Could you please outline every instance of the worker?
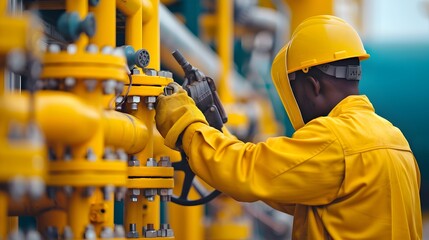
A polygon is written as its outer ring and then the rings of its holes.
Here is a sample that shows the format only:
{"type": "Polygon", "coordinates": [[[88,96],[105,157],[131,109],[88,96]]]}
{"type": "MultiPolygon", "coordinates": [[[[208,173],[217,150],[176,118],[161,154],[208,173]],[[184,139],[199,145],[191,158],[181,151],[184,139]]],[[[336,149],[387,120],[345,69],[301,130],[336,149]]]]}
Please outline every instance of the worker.
{"type": "Polygon", "coordinates": [[[348,23],[338,17],[327,15],[309,17],[297,27],[290,40],[279,52],[272,64],[272,78],[295,131],[292,137],[273,137],[258,143],[243,142],[209,126],[203,115],[183,89],[169,96],[159,95],[156,110],[156,124],[168,147],[176,149],[181,148],[186,153],[191,169],[208,184],[239,201],[251,202],[261,200],[278,210],[294,215],[292,239],[422,239],[422,220],[419,194],[420,182],[420,172],[414,156],[406,139],[398,128],[375,113],[373,106],[366,96],[359,93],[358,85],[362,75],[360,61],[369,58],[357,33],[348,23]]]}

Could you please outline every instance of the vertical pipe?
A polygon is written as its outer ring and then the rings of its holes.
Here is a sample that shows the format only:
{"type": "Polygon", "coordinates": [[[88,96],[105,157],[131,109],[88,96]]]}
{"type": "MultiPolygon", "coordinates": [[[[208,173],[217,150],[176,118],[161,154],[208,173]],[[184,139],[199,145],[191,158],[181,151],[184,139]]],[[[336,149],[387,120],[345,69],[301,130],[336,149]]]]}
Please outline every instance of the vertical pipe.
{"type": "MultiPolygon", "coordinates": [[[[66,0],[66,11],[69,12],[74,12],[78,13],[81,20],[85,18],[88,12],[88,1],[86,0],[66,0]]],[[[78,49],[82,50],[85,49],[85,48],[88,43],[88,38],[85,34],[81,34],[79,38],[75,43],[78,49]]]]}
{"type": "Polygon", "coordinates": [[[12,217],[8,217],[8,232],[10,233],[18,230],[19,228],[19,217],[17,216],[10,216],[12,217]]]}
{"type": "Polygon", "coordinates": [[[90,11],[94,13],[97,28],[95,34],[89,41],[101,47],[106,46],[116,47],[116,5],[115,0],[101,0],[96,7],[90,7],[90,11]]]}
{"type": "Polygon", "coordinates": [[[124,225],[125,231],[127,234],[130,230],[130,224],[136,224],[136,228],[139,233],[140,238],[142,233],[142,231],[141,233],[142,227],[142,219],[143,213],[142,200],[144,197],[140,194],[137,198],[137,202],[132,202],[131,200],[129,191],[127,191],[127,192],[124,199],[124,225]]]}
{"type": "Polygon", "coordinates": [[[233,23],[233,1],[227,0],[217,0],[217,5],[218,29],[218,52],[221,62],[223,71],[222,69],[221,79],[218,86],[219,95],[224,103],[230,103],[234,101],[233,97],[229,89],[228,80],[230,76],[232,64],[232,51],[233,23]]]}
{"type": "Polygon", "coordinates": [[[2,15],[6,15],[7,11],[7,0],[0,0],[0,16],[2,15]]]}
{"type": "Polygon", "coordinates": [[[72,195],[69,200],[68,207],[68,222],[73,232],[75,238],[82,238],[85,231],[86,226],[88,225],[89,219],[88,219],[90,208],[90,203],[87,197],[83,197],[83,193],[84,189],[82,187],[78,187],[73,191],[72,195]]]}
{"type": "Polygon", "coordinates": [[[140,49],[141,49],[142,43],[142,27],[141,29],[142,21],[142,7],[143,6],[139,5],[138,10],[131,15],[130,15],[126,18],[125,33],[125,41],[126,45],[131,45],[136,51],[140,49]]]}
{"type": "Polygon", "coordinates": [[[8,196],[6,192],[2,191],[0,191],[0,239],[6,239],[7,233],[7,223],[8,215],[7,211],[8,207],[8,196]]]}
{"type": "Polygon", "coordinates": [[[147,199],[143,197],[142,201],[143,205],[143,214],[142,225],[145,226],[150,223],[150,224],[154,224],[154,229],[159,229],[160,227],[160,198],[157,194],[154,199],[155,200],[151,202],[147,200],[147,199]]]}
{"type": "Polygon", "coordinates": [[[148,50],[151,59],[148,68],[152,68],[156,70],[160,70],[160,31],[159,8],[159,0],[149,0],[152,4],[152,9],[151,16],[150,20],[144,23],[142,27],[143,38],[142,39],[142,47],[148,50]]]}
{"type": "Polygon", "coordinates": [[[5,84],[6,84],[5,74],[5,70],[3,66],[0,66],[0,96],[3,95],[4,95],[6,88],[5,84]]]}
{"type": "Polygon", "coordinates": [[[58,230],[61,234],[65,226],[67,226],[67,215],[64,209],[51,209],[53,210],[44,211],[38,214],[36,220],[37,218],[37,226],[39,233],[43,233],[48,227],[53,226],[57,227],[58,230]]]}
{"type": "Polygon", "coordinates": [[[334,9],[333,4],[334,0],[284,0],[287,4],[290,10],[291,14],[291,22],[290,33],[292,33],[295,29],[301,22],[307,18],[315,15],[324,14],[328,14],[332,15],[334,9]]]}

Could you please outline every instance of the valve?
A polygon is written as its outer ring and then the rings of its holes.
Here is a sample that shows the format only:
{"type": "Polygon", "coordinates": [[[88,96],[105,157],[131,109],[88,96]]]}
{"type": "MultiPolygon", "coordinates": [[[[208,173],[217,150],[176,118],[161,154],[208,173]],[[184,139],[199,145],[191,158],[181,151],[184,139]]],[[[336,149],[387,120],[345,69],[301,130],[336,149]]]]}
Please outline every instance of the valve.
{"type": "Polygon", "coordinates": [[[88,13],[84,20],[81,21],[77,12],[64,12],[58,20],[57,25],[59,31],[65,39],[67,41],[71,43],[76,41],[79,37],[81,33],[85,33],[86,35],[90,37],[94,36],[96,28],[95,18],[92,13],[88,13]]]}
{"type": "Polygon", "coordinates": [[[128,45],[122,47],[124,51],[129,69],[131,69],[136,65],[141,68],[143,68],[147,67],[150,61],[150,56],[148,51],[144,49],[142,49],[135,51],[133,47],[128,45]]]}

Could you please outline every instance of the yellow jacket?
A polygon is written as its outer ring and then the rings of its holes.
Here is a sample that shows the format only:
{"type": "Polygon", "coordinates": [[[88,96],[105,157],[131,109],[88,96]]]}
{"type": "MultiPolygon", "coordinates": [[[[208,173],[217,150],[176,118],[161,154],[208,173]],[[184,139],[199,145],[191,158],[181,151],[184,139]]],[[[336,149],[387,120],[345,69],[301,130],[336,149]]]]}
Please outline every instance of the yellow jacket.
{"type": "Polygon", "coordinates": [[[255,144],[242,142],[226,135],[202,123],[191,124],[185,131],[183,138],[183,147],[189,158],[190,165],[194,172],[209,184],[239,201],[253,201],[262,200],[278,210],[294,215],[293,239],[422,239],[422,223],[419,194],[420,182],[420,174],[417,164],[408,144],[401,131],[386,120],[375,114],[373,107],[365,96],[349,96],[338,104],[327,117],[320,117],[311,121],[295,132],[292,138],[284,137],[271,138],[264,142],[255,144]]]}

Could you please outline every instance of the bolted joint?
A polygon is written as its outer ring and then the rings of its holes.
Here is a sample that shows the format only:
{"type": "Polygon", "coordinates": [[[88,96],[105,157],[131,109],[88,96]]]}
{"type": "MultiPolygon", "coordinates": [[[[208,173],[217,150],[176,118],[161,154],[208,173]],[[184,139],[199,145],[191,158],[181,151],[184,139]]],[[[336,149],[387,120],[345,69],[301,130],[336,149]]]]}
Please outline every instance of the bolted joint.
{"type": "Polygon", "coordinates": [[[157,166],[157,162],[155,158],[148,158],[146,163],[146,167],[153,167],[157,166]]]}
{"type": "Polygon", "coordinates": [[[141,100],[140,96],[130,96],[128,97],[127,98],[127,103],[130,103],[131,110],[137,110],[138,108],[138,104],[139,104],[141,100]]]}
{"type": "Polygon", "coordinates": [[[157,190],[152,188],[148,189],[144,189],[144,196],[147,200],[151,202],[155,200],[154,199],[157,194],[157,190]]]}
{"type": "Polygon", "coordinates": [[[134,154],[128,162],[128,165],[129,167],[140,166],[140,162],[134,154]]]}
{"type": "Polygon", "coordinates": [[[160,159],[160,160],[157,165],[163,167],[172,167],[171,160],[170,162],[170,157],[168,156],[162,156],[160,159]]]}
{"type": "Polygon", "coordinates": [[[141,193],[140,189],[128,189],[130,196],[130,201],[132,202],[136,202],[138,201],[138,197],[141,193]]]}
{"type": "Polygon", "coordinates": [[[103,187],[102,188],[103,198],[105,201],[109,201],[111,199],[111,195],[115,192],[115,187],[112,185],[107,185],[103,187]]]}
{"type": "Polygon", "coordinates": [[[172,189],[162,188],[160,189],[158,189],[158,195],[160,196],[160,200],[163,202],[171,201],[171,197],[173,193],[173,190],[172,189]]]}
{"type": "Polygon", "coordinates": [[[116,85],[117,87],[117,81],[113,79],[109,79],[107,80],[102,82],[103,92],[103,94],[107,94],[106,95],[115,93],[116,85]]]}
{"type": "Polygon", "coordinates": [[[76,83],[76,79],[72,77],[66,77],[64,80],[65,91],[66,90],[71,90],[75,87],[76,83]]]}
{"type": "Polygon", "coordinates": [[[97,80],[95,79],[86,79],[88,80],[84,80],[84,84],[87,91],[89,92],[93,92],[96,88],[97,84],[97,80]]]}
{"type": "Polygon", "coordinates": [[[157,232],[154,228],[154,225],[149,223],[148,225],[147,223],[147,225],[143,227],[143,234],[145,238],[154,238],[158,237],[157,232]]]}
{"type": "Polygon", "coordinates": [[[148,110],[153,110],[155,107],[155,105],[157,98],[156,96],[149,96],[145,98],[145,102],[147,106],[148,110]]]}
{"type": "Polygon", "coordinates": [[[95,239],[97,238],[97,234],[96,233],[93,225],[92,224],[88,224],[85,229],[85,231],[83,237],[85,239],[95,239]]]}
{"type": "Polygon", "coordinates": [[[73,233],[73,232],[70,226],[65,226],[63,230],[63,234],[62,235],[64,240],[70,240],[74,238],[73,233]]]}
{"type": "Polygon", "coordinates": [[[117,155],[119,160],[122,162],[127,162],[128,160],[128,156],[126,152],[124,151],[126,150],[120,149],[119,148],[116,152],[116,156],[117,155]]]}
{"type": "Polygon", "coordinates": [[[100,233],[100,237],[103,238],[114,238],[114,232],[112,228],[105,226],[104,226],[101,231],[100,233]]]}
{"type": "Polygon", "coordinates": [[[161,224],[160,228],[157,232],[157,236],[160,237],[173,237],[174,235],[173,231],[170,227],[168,223],[164,223],[162,224],[161,224]]]}
{"type": "Polygon", "coordinates": [[[139,234],[136,230],[136,224],[134,223],[130,223],[129,228],[129,230],[127,234],[127,238],[139,238],[139,234]]]}
{"type": "Polygon", "coordinates": [[[104,148],[103,159],[107,161],[115,160],[118,157],[114,154],[116,153],[111,149],[113,148],[108,147],[106,147],[104,148]]]}
{"type": "Polygon", "coordinates": [[[85,156],[87,160],[92,162],[96,160],[97,157],[92,148],[88,148],[85,156]]]}
{"type": "Polygon", "coordinates": [[[157,72],[155,69],[146,69],[145,67],[144,72],[144,74],[148,76],[157,76],[158,73],[157,72]]]}
{"type": "Polygon", "coordinates": [[[114,237],[119,238],[124,238],[125,236],[125,231],[123,226],[121,225],[115,225],[114,230],[114,237]]]}

